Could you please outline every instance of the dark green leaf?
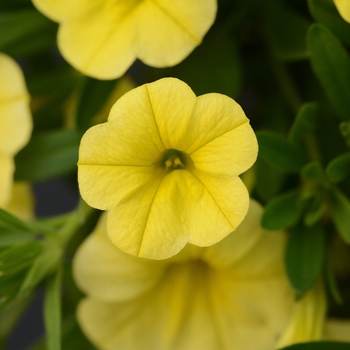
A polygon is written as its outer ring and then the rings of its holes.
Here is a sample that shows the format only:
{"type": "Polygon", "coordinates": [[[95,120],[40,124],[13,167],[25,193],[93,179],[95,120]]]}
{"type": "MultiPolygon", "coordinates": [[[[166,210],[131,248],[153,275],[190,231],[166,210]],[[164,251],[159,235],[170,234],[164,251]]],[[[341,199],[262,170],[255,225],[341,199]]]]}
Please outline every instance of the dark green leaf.
{"type": "Polygon", "coordinates": [[[333,0],[309,0],[308,3],[310,11],[315,20],[323,24],[327,27],[334,33],[342,40],[348,44],[350,44],[350,27],[348,23],[341,17],[336,8],[333,0]]]}
{"type": "Polygon", "coordinates": [[[343,239],[346,243],[350,244],[350,200],[341,192],[334,187],[330,193],[330,197],[331,215],[338,232],[343,239]]]}
{"type": "Polygon", "coordinates": [[[295,289],[299,298],[316,283],[320,276],[325,259],[326,246],[325,233],[320,225],[316,225],[312,227],[306,227],[300,224],[292,229],[291,229],[287,245],[285,260],[286,268],[288,277],[292,285],[295,289]]]}
{"type": "Polygon", "coordinates": [[[350,153],[346,153],[339,156],[334,159],[327,165],[326,169],[326,173],[328,177],[331,181],[335,183],[340,182],[346,179],[350,174],[350,153]]]}
{"type": "Polygon", "coordinates": [[[279,167],[281,169],[287,172],[299,172],[302,166],[307,163],[307,159],[303,152],[295,146],[289,143],[286,138],[279,134],[274,133],[267,131],[260,131],[256,133],[259,145],[259,156],[279,167]]]}
{"type": "Polygon", "coordinates": [[[270,42],[273,52],[278,59],[285,61],[293,61],[307,58],[308,55],[306,45],[306,40],[307,30],[311,22],[305,17],[287,7],[284,2],[278,1],[271,1],[271,0],[266,3],[266,23],[268,38],[270,42]]]}
{"type": "Polygon", "coordinates": [[[326,264],[325,275],[325,279],[327,283],[327,285],[331,295],[337,304],[342,304],[343,301],[338,287],[336,279],[329,260],[327,258],[326,264]]]}
{"type": "Polygon", "coordinates": [[[84,77],[84,80],[81,87],[79,102],[78,101],[76,116],[77,126],[84,131],[90,126],[90,120],[100,109],[103,106],[113,89],[116,84],[116,80],[103,81],[88,77],[84,77]]]}
{"type": "Polygon", "coordinates": [[[349,148],[350,146],[350,121],[348,121],[340,123],[339,128],[339,130],[344,138],[349,148]]]}
{"type": "Polygon", "coordinates": [[[281,195],[275,197],[270,201],[266,205],[261,221],[262,226],[267,229],[276,230],[284,229],[293,226],[299,219],[302,213],[302,207],[299,200],[300,198],[300,194],[299,190],[292,190],[294,191],[287,192],[281,195]]]}
{"type": "Polygon", "coordinates": [[[58,131],[44,132],[34,135],[29,143],[16,157],[16,168],[15,179],[20,180],[41,181],[66,174],[75,171],[77,167],[78,155],[78,149],[81,137],[80,133],[74,131],[64,130],[56,130],[58,131]]]}
{"type": "Polygon", "coordinates": [[[38,257],[36,259],[27,273],[18,293],[18,297],[21,297],[26,294],[30,292],[43,278],[56,267],[59,260],[61,256],[61,250],[58,248],[54,249],[51,249],[43,253],[38,257]]]}
{"type": "Polygon", "coordinates": [[[9,12],[4,12],[0,14],[0,32],[4,34],[0,36],[0,50],[15,56],[23,56],[35,53],[54,44],[56,40],[56,30],[57,26],[36,10],[29,9],[27,10],[9,12]]]}
{"type": "Polygon", "coordinates": [[[325,175],[322,167],[319,161],[312,161],[304,166],[302,169],[301,174],[302,177],[305,181],[310,182],[321,184],[327,184],[327,179],[325,175]]]}
{"type": "Polygon", "coordinates": [[[288,135],[288,140],[292,143],[296,145],[303,146],[303,142],[310,132],[314,130],[316,123],[317,119],[317,115],[319,111],[318,105],[314,103],[306,103],[301,106],[288,135]]]}
{"type": "Polygon", "coordinates": [[[345,49],[337,37],[327,28],[320,24],[315,24],[311,26],[308,35],[308,46],[310,50],[312,67],[315,73],[338,113],[345,119],[350,119],[350,100],[349,96],[350,86],[350,59],[345,49]]]}
{"type": "Polygon", "coordinates": [[[46,286],[44,304],[44,320],[46,332],[46,336],[47,350],[61,350],[61,282],[62,284],[61,268],[52,275],[48,278],[46,286]]]}
{"type": "Polygon", "coordinates": [[[325,341],[323,342],[313,342],[301,344],[297,344],[285,347],[280,349],[281,350],[350,350],[350,343],[333,342],[329,341],[325,341]]]}

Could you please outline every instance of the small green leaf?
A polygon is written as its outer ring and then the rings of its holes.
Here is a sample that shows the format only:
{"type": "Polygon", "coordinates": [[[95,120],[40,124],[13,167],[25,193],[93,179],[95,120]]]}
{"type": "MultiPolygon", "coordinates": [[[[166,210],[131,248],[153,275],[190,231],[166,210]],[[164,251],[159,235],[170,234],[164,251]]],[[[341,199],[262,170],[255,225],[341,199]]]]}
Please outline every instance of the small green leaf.
{"type": "Polygon", "coordinates": [[[26,223],[10,213],[1,208],[0,209],[0,238],[3,233],[16,232],[33,232],[33,231],[29,224],[26,223]]]}
{"type": "Polygon", "coordinates": [[[328,182],[323,170],[323,169],[319,161],[312,161],[304,166],[301,171],[301,175],[303,179],[304,180],[308,182],[318,183],[319,184],[327,184],[328,182]]]}
{"type": "Polygon", "coordinates": [[[311,55],[311,61],[313,69],[328,96],[332,102],[335,108],[342,117],[348,120],[350,117],[350,100],[349,96],[350,86],[350,59],[347,52],[337,37],[327,28],[320,24],[315,24],[310,27],[308,35],[308,45],[311,55]]]}
{"type": "Polygon", "coordinates": [[[44,320],[46,332],[46,338],[47,350],[61,350],[61,293],[62,273],[60,268],[55,273],[48,278],[46,286],[44,304],[44,320]]]}
{"type": "Polygon", "coordinates": [[[350,350],[350,343],[346,343],[327,341],[321,341],[319,342],[313,342],[293,345],[282,348],[279,350],[350,350]]]}
{"type": "Polygon", "coordinates": [[[279,167],[281,169],[287,172],[299,172],[302,166],[306,164],[308,160],[304,154],[300,149],[288,142],[286,138],[279,134],[267,131],[260,131],[256,133],[259,145],[259,156],[279,167]]]}
{"type": "Polygon", "coordinates": [[[326,169],[326,173],[331,182],[337,183],[342,181],[346,179],[350,174],[350,154],[349,152],[341,155],[335,158],[327,165],[326,169]]]}
{"type": "Polygon", "coordinates": [[[292,143],[296,145],[303,146],[303,142],[310,132],[314,130],[316,125],[317,117],[318,111],[319,113],[319,108],[317,104],[313,103],[306,103],[301,106],[288,135],[288,140],[292,143]]]}
{"type": "Polygon", "coordinates": [[[103,106],[113,89],[116,84],[116,80],[111,80],[103,81],[88,77],[84,77],[84,80],[81,87],[79,102],[78,101],[76,116],[77,125],[81,130],[85,131],[90,125],[90,120],[100,109],[103,106]]]}
{"type": "Polygon", "coordinates": [[[316,225],[312,227],[306,227],[300,224],[291,229],[287,245],[285,260],[286,268],[288,277],[298,296],[300,297],[312,287],[316,283],[320,276],[325,261],[326,245],[325,234],[321,225],[316,225]]]}
{"type": "Polygon", "coordinates": [[[26,294],[30,292],[49,272],[56,267],[59,260],[61,256],[61,249],[57,248],[51,249],[46,251],[36,258],[30,269],[27,273],[18,293],[18,297],[21,297],[26,294]]]}
{"type": "Polygon", "coordinates": [[[341,192],[337,188],[333,188],[330,194],[330,199],[331,215],[338,232],[343,239],[346,243],[350,244],[350,200],[341,192]]]}
{"type": "Polygon", "coordinates": [[[340,39],[350,45],[350,27],[348,23],[342,18],[337,10],[333,0],[309,0],[308,5],[311,13],[315,20],[323,24],[327,27],[340,38],[340,39]]]}
{"type": "Polygon", "coordinates": [[[292,190],[294,191],[287,192],[275,197],[270,201],[266,205],[261,221],[262,226],[267,229],[274,230],[278,230],[287,228],[293,226],[299,219],[302,213],[302,207],[299,202],[300,196],[300,190],[292,190]]]}
{"type": "Polygon", "coordinates": [[[81,137],[80,132],[65,130],[57,130],[55,131],[45,132],[39,133],[34,135],[28,145],[18,153],[15,159],[16,163],[15,179],[20,180],[41,181],[66,174],[77,170],[78,153],[78,149],[81,137]]]}

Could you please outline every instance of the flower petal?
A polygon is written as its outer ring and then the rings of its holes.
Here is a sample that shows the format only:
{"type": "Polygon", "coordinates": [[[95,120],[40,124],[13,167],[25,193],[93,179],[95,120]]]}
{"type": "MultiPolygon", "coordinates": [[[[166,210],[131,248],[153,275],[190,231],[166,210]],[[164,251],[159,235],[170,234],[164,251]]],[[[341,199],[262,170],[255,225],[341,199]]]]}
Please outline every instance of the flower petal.
{"type": "Polygon", "coordinates": [[[71,64],[85,74],[101,79],[110,79],[118,77],[124,74],[136,58],[134,47],[137,26],[134,21],[135,19],[132,13],[134,9],[133,6],[124,1],[109,6],[98,3],[98,8],[91,7],[86,15],[75,20],[73,19],[62,23],[59,29],[58,36],[58,45],[62,54],[67,60],[71,64]]]}
{"type": "Polygon", "coordinates": [[[10,202],[6,205],[5,209],[11,213],[17,216],[23,220],[29,220],[33,219],[35,215],[34,210],[34,195],[30,184],[26,182],[14,182],[14,185],[12,187],[12,193],[10,202]]]}
{"type": "Polygon", "coordinates": [[[137,13],[138,34],[137,41],[137,55],[142,61],[151,66],[158,67],[172,66],[180,62],[197,46],[201,43],[202,38],[214,22],[217,8],[216,1],[188,0],[169,1],[163,0],[143,1],[140,9],[137,13]]]}
{"type": "Polygon", "coordinates": [[[152,287],[159,279],[164,269],[164,265],[160,263],[156,264],[155,261],[139,259],[122,252],[112,244],[107,235],[106,226],[106,214],[102,214],[98,224],[93,233],[83,242],[74,258],[73,269],[74,278],[78,286],[90,296],[106,301],[126,301],[137,297],[143,294],[152,287]]]}
{"type": "MultiPolygon", "coordinates": [[[[186,170],[177,170],[170,173],[157,183],[144,187],[144,191],[136,192],[126,200],[115,206],[108,216],[108,233],[113,243],[124,251],[142,257],[147,257],[153,259],[165,259],[179,252],[187,242],[202,246],[210,245],[220,240],[232,231],[233,227],[213,197],[198,179],[186,170]]],[[[242,213],[246,209],[240,209],[242,213]]],[[[246,191],[243,185],[242,189],[246,191]]],[[[239,186],[235,187],[240,190],[239,186]]]]}
{"type": "Polygon", "coordinates": [[[350,4],[348,0],[334,0],[334,4],[335,4],[340,14],[344,20],[350,23],[350,4]]]}
{"type": "Polygon", "coordinates": [[[3,207],[8,204],[9,199],[10,200],[12,188],[13,181],[14,165],[13,159],[7,156],[0,154],[0,207],[3,207]]]}
{"type": "Polygon", "coordinates": [[[195,265],[191,268],[179,265],[166,271],[163,281],[143,297],[128,303],[118,304],[108,304],[91,298],[83,300],[78,309],[78,320],[84,331],[96,346],[104,350],[121,349],[180,349],[184,350],[203,349],[217,349],[221,348],[217,338],[205,292],[204,285],[205,281],[200,277],[201,273],[195,265]]]}
{"type": "Polygon", "coordinates": [[[0,138],[0,153],[13,156],[17,152],[27,143],[30,137],[32,126],[31,115],[29,107],[29,98],[22,72],[16,62],[9,57],[3,54],[0,54],[0,138]]]}

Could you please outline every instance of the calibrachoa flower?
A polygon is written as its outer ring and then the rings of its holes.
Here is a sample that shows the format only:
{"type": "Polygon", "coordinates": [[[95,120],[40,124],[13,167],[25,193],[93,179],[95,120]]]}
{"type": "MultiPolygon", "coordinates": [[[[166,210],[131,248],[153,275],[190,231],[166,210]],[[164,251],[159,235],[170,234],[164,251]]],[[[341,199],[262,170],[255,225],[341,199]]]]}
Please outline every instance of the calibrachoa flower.
{"type": "Polygon", "coordinates": [[[344,20],[350,23],[350,1],[348,0],[334,0],[334,2],[340,14],[344,20]]]}
{"type": "Polygon", "coordinates": [[[28,141],[30,137],[32,126],[31,114],[29,107],[29,96],[25,84],[24,78],[20,68],[15,61],[5,54],[0,53],[0,207],[4,207],[10,200],[13,182],[14,164],[14,156],[28,141]]]}
{"type": "Polygon", "coordinates": [[[246,218],[234,233],[215,245],[205,248],[188,245],[176,256],[166,260],[158,261],[139,258],[123,253],[111,243],[106,234],[106,218],[104,213],[95,230],[80,247],[74,259],[73,268],[75,279],[78,285],[88,296],[79,303],[77,313],[78,321],[87,337],[100,349],[107,350],[141,349],[184,350],[202,349],[211,350],[234,350],[239,349],[270,350],[274,349],[294,315],[295,303],[294,293],[285,275],[283,260],[285,237],[284,232],[263,230],[260,226],[262,208],[257,202],[252,201],[246,218]]]}
{"type": "Polygon", "coordinates": [[[257,155],[257,140],[248,120],[238,103],[221,94],[208,94],[197,97],[185,83],[173,78],[166,78],[150,84],[146,84],[127,93],[113,106],[107,123],[97,125],[88,130],[81,141],[78,168],[78,177],[81,194],[85,201],[93,207],[109,211],[107,226],[108,234],[115,245],[125,252],[138,256],[159,259],[170,257],[180,251],[187,242],[200,246],[209,246],[219,241],[236,229],[246,214],[249,203],[248,191],[238,176],[253,164],[257,155]]]}
{"type": "Polygon", "coordinates": [[[47,0],[32,0],[35,6],[50,18],[60,23],[58,35],[58,45],[62,54],[72,65],[85,74],[102,79],[111,79],[121,76],[137,58],[150,66],[159,67],[171,66],[180,62],[197,46],[201,43],[202,39],[215,20],[217,7],[216,0],[178,0],[174,1],[164,0],[74,0],[61,0],[57,1],[47,0]]]}

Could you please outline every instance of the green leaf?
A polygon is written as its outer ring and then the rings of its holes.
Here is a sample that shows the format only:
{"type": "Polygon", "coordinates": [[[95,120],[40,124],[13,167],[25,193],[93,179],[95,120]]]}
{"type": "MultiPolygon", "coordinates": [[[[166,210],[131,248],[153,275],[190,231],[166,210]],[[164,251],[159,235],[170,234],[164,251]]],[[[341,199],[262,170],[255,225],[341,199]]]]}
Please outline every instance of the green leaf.
{"type": "Polygon", "coordinates": [[[73,172],[77,169],[78,151],[81,135],[79,132],[66,130],[57,130],[53,131],[39,133],[34,135],[28,145],[18,153],[15,159],[16,165],[15,179],[20,180],[41,181],[73,172]]]}
{"type": "Polygon", "coordinates": [[[290,130],[289,129],[288,140],[295,145],[303,146],[303,142],[310,132],[315,129],[317,119],[317,115],[319,111],[319,106],[315,103],[306,103],[301,106],[292,126],[290,130]]]}
{"type": "Polygon", "coordinates": [[[44,320],[46,332],[46,336],[47,350],[61,350],[61,284],[62,282],[61,269],[58,269],[53,275],[48,278],[46,286],[44,304],[44,320]]]}
{"type": "Polygon", "coordinates": [[[329,98],[340,115],[345,119],[350,119],[350,100],[349,96],[350,86],[350,59],[345,49],[337,37],[327,28],[320,24],[315,24],[311,26],[308,35],[308,45],[311,56],[311,61],[313,69],[329,98]]]}
{"type": "Polygon", "coordinates": [[[328,182],[323,170],[323,169],[319,161],[312,161],[304,166],[301,171],[301,175],[304,181],[311,182],[321,184],[325,184],[325,186],[328,182]]]}
{"type": "Polygon", "coordinates": [[[319,342],[313,342],[293,345],[282,348],[279,350],[350,350],[350,343],[346,343],[327,341],[321,341],[319,342]]]}
{"type": "Polygon", "coordinates": [[[346,143],[350,148],[350,121],[345,121],[347,122],[341,122],[339,126],[339,130],[343,137],[344,137],[346,143]]]}
{"type": "Polygon", "coordinates": [[[24,10],[0,13],[0,33],[6,33],[6,35],[0,35],[0,50],[14,56],[23,56],[36,53],[55,44],[56,40],[56,25],[36,10],[28,9],[24,10]]]}
{"type": "Polygon", "coordinates": [[[287,228],[293,226],[299,219],[302,213],[302,207],[299,200],[300,198],[300,190],[292,190],[294,191],[287,192],[275,197],[270,201],[266,205],[261,221],[262,226],[267,229],[274,230],[279,230],[287,228]]]}
{"type": "Polygon", "coordinates": [[[268,38],[274,54],[277,59],[284,61],[293,61],[307,58],[308,54],[306,46],[306,37],[308,28],[311,23],[307,18],[294,11],[290,7],[285,6],[284,2],[278,1],[270,1],[266,2],[266,23],[268,38]]]}
{"type": "Polygon", "coordinates": [[[256,133],[259,145],[259,156],[279,167],[281,169],[287,172],[299,172],[302,166],[307,163],[307,159],[303,152],[300,149],[288,142],[286,138],[279,134],[267,131],[260,131],[256,133]]]}
{"type": "Polygon", "coordinates": [[[302,223],[290,230],[285,259],[287,275],[298,296],[300,297],[316,283],[320,276],[325,261],[326,245],[325,234],[321,225],[316,225],[312,227],[305,227],[302,223]]]}
{"type": "Polygon", "coordinates": [[[22,233],[25,232],[33,232],[33,231],[29,224],[26,223],[10,213],[1,208],[0,209],[0,238],[1,240],[1,236],[5,233],[14,232],[18,231],[22,233]]]}
{"type": "Polygon", "coordinates": [[[343,239],[346,243],[350,244],[350,200],[341,192],[337,188],[333,188],[330,194],[330,199],[331,215],[338,232],[343,239]]]}
{"type": "Polygon", "coordinates": [[[348,23],[342,18],[337,10],[333,0],[309,0],[308,5],[311,13],[315,20],[323,24],[327,27],[340,38],[340,39],[350,45],[350,27],[348,23]]]}
{"type": "Polygon", "coordinates": [[[62,249],[58,248],[48,250],[43,253],[38,257],[36,259],[27,273],[18,293],[18,297],[21,297],[30,292],[49,272],[56,267],[59,260],[61,256],[61,250],[62,249]]]}
{"type": "Polygon", "coordinates": [[[331,295],[336,303],[340,304],[344,303],[343,302],[338,286],[335,276],[330,263],[329,259],[327,259],[326,262],[325,275],[325,279],[327,283],[327,285],[331,295]]]}
{"type": "Polygon", "coordinates": [[[77,125],[81,130],[85,131],[90,125],[90,120],[100,109],[104,104],[112,91],[115,85],[117,80],[110,80],[105,81],[94,79],[95,78],[84,77],[84,79],[81,88],[79,101],[77,107],[76,117],[77,125]]]}
{"type": "Polygon", "coordinates": [[[346,179],[350,174],[350,154],[349,152],[341,155],[335,158],[327,165],[326,169],[326,173],[331,182],[337,183],[342,181],[346,179]]]}

